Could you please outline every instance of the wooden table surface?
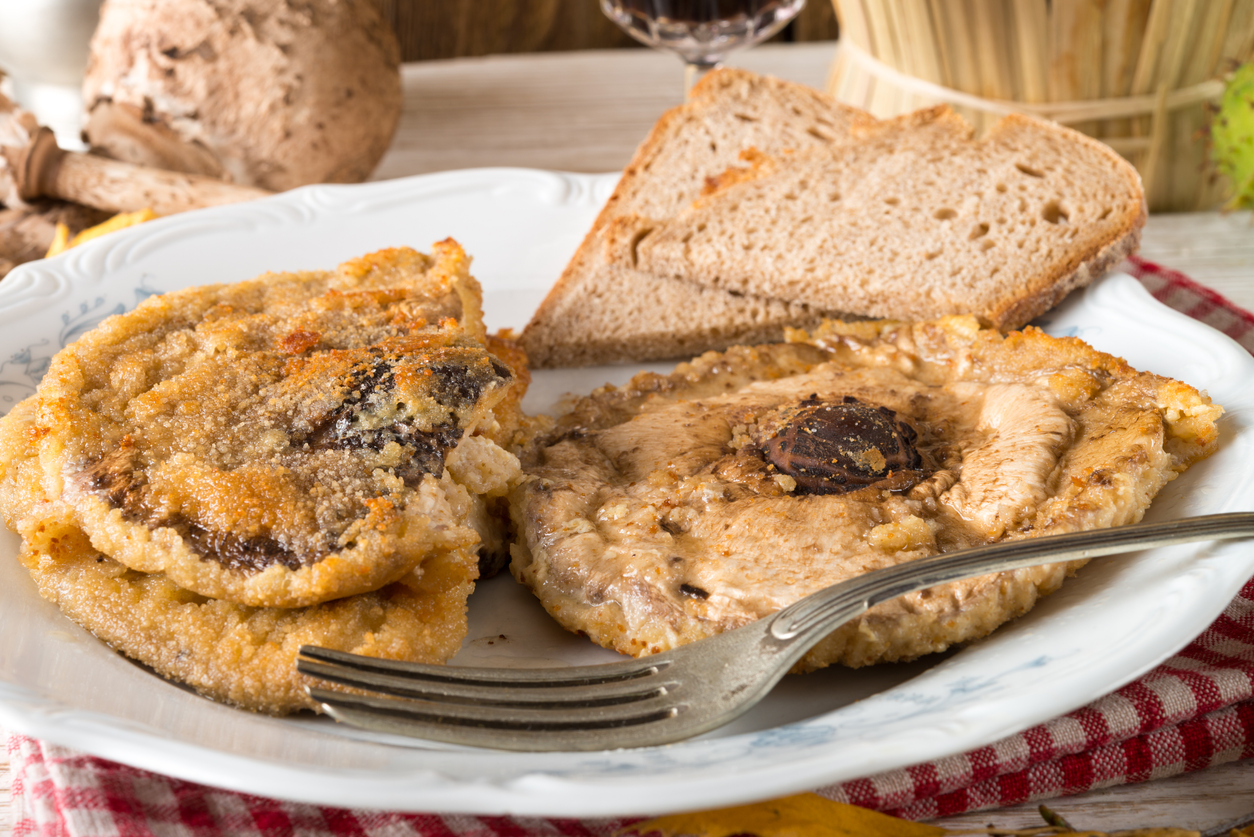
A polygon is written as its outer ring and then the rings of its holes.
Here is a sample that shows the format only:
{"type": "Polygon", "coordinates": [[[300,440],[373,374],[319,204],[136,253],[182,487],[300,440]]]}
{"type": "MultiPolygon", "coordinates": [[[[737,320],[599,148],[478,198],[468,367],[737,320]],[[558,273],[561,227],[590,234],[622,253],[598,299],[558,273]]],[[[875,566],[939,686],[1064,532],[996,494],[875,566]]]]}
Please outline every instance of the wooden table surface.
{"type": "MultiPolygon", "coordinates": [[[[401,125],[392,147],[375,174],[377,180],[435,171],[488,166],[515,166],[587,172],[620,170],[659,114],[682,101],[682,75],[678,58],[644,51],[630,50],[461,59],[408,65],[404,68],[405,107],[401,125]]],[[[1110,829],[1173,825],[1203,830],[1254,811],[1254,759],[1180,777],[1055,800],[1049,804],[1079,828],[1110,829]]],[[[1190,275],[1248,309],[1254,309],[1254,220],[1249,213],[1151,216],[1144,237],[1142,256],[1190,275]]],[[[759,47],[729,63],[822,88],[834,45],[820,43],[759,47]]],[[[1034,804],[942,820],[946,827],[1028,827],[1042,824],[1034,804]]],[[[11,832],[8,764],[0,753],[0,835],[11,832]]]]}

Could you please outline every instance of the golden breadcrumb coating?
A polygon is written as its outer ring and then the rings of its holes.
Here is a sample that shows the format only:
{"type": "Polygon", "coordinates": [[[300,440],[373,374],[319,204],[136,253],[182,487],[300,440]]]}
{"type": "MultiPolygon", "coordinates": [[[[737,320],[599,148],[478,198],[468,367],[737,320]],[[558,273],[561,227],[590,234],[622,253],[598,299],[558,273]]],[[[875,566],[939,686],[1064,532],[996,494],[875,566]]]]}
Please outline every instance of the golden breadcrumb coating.
{"type": "Polygon", "coordinates": [[[132,312],[111,318],[57,355],[38,390],[39,453],[47,496],[62,499],[97,549],[134,570],[165,573],[176,585],[200,594],[256,606],[299,607],[378,588],[411,572],[432,554],[473,547],[478,535],[453,514],[439,486],[446,454],[469,432],[494,422],[493,409],[514,384],[514,372],[485,349],[478,285],[467,271],[469,261],[456,242],[445,241],[429,257],[406,248],[380,251],[328,271],[270,275],[237,284],[198,287],[149,299],[132,312]]]}

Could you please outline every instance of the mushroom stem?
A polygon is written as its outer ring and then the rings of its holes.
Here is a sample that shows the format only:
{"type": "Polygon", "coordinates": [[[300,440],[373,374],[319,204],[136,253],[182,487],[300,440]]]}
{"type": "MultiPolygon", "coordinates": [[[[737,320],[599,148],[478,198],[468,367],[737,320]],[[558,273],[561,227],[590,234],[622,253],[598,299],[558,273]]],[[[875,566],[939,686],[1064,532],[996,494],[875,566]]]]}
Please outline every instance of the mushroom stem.
{"type": "Polygon", "coordinates": [[[273,193],[263,189],[233,184],[207,177],[161,170],[60,149],[51,130],[36,123],[31,115],[0,95],[0,201],[17,206],[40,197],[52,197],[112,212],[127,212],[150,208],[161,216],[196,208],[250,200],[273,193]]]}
{"type": "Polygon", "coordinates": [[[229,183],[212,178],[145,167],[80,153],[62,151],[56,163],[44,172],[40,180],[41,193],[115,212],[128,212],[150,207],[157,215],[166,215],[197,208],[245,201],[274,194],[268,190],[229,183]]]}

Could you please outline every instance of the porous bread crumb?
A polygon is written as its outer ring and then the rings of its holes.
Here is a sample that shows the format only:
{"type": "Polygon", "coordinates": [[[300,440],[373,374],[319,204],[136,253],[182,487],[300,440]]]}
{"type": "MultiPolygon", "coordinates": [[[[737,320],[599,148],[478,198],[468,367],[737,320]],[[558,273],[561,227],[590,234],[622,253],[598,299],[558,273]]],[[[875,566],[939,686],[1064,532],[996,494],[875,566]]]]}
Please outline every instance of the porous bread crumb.
{"type": "Polygon", "coordinates": [[[867,316],[920,320],[970,313],[1001,330],[1021,327],[1077,287],[1088,284],[1135,249],[1146,217],[1144,194],[1135,169],[1104,145],[1067,128],[1019,114],[1006,117],[977,141],[969,125],[944,105],[872,124],[854,126],[848,141],[761,161],[682,211],[628,225],[618,236],[631,235],[631,247],[610,245],[614,265],[723,290],[867,316]]]}
{"type": "Polygon", "coordinates": [[[742,150],[753,146],[771,154],[843,141],[854,124],[873,121],[868,115],[806,86],[726,67],[709,73],[694,88],[688,102],[664,114],[638,148],[615,189],[574,256],[525,329],[521,340],[536,368],[591,365],[637,360],[689,357],[707,350],[780,339],[786,325],[816,325],[825,313],[809,305],[735,294],[621,267],[608,261],[606,228],[615,216],[671,217],[700,194],[707,179],[738,163],[742,150]]]}

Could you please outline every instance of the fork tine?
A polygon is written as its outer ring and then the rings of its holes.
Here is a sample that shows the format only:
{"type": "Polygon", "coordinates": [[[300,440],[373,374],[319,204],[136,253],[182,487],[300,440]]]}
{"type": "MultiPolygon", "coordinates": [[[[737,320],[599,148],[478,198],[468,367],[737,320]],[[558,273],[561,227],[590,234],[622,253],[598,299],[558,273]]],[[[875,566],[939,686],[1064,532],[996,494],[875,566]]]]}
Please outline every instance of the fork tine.
{"type": "Polygon", "coordinates": [[[668,678],[662,679],[656,676],[590,684],[578,680],[546,687],[528,684],[519,689],[516,684],[500,683],[493,685],[475,680],[460,682],[418,679],[406,674],[392,674],[358,666],[341,666],[300,658],[296,668],[303,674],[346,686],[395,696],[420,699],[443,705],[463,703],[505,707],[591,707],[635,702],[664,695],[677,684],[668,678]]]}
{"type": "Polygon", "coordinates": [[[600,707],[502,710],[498,707],[467,704],[450,704],[373,695],[356,695],[309,688],[308,692],[334,719],[369,729],[394,734],[417,735],[424,738],[508,749],[587,749],[587,735],[641,727],[675,718],[688,708],[683,704],[675,705],[654,700],[637,704],[600,707]]]}
{"type": "Polygon", "coordinates": [[[947,582],[1044,563],[1096,557],[1144,547],[1170,545],[1220,537],[1246,537],[1254,534],[1254,513],[1237,513],[1093,532],[1087,531],[971,549],[872,571],[799,600],[771,617],[641,660],[598,666],[541,670],[472,669],[400,663],[305,647],[297,664],[300,671],[351,687],[385,694],[364,695],[307,687],[307,691],[334,718],[365,728],[453,743],[504,749],[542,751],[586,751],[667,744],[716,729],[754,706],[817,641],[878,602],[947,582]]]}
{"type": "Polygon", "coordinates": [[[670,665],[669,660],[657,659],[626,660],[609,664],[541,669],[510,669],[451,666],[415,663],[362,656],[309,645],[300,647],[298,669],[312,661],[334,665],[346,670],[397,675],[413,682],[467,686],[478,685],[489,687],[512,686],[524,688],[537,687],[580,686],[633,680],[658,674],[670,665]]]}

